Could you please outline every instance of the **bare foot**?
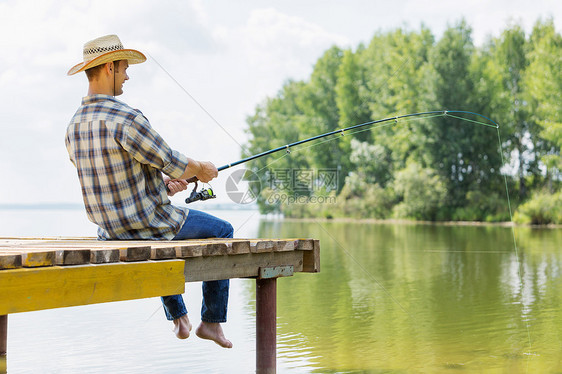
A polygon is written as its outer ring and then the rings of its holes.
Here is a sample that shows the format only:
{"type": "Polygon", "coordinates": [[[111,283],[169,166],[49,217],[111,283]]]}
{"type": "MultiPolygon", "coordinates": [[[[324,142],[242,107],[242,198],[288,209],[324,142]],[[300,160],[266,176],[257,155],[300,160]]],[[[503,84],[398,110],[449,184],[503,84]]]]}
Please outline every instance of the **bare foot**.
{"type": "Polygon", "coordinates": [[[190,331],[192,330],[192,326],[186,314],[177,319],[173,320],[174,324],[174,328],[173,330],[176,335],[177,339],[185,339],[189,337],[190,335],[190,331]]]}
{"type": "Polygon", "coordinates": [[[227,339],[225,337],[220,323],[212,323],[202,322],[196,330],[196,334],[199,338],[213,341],[219,345],[224,348],[232,348],[232,343],[227,339]]]}

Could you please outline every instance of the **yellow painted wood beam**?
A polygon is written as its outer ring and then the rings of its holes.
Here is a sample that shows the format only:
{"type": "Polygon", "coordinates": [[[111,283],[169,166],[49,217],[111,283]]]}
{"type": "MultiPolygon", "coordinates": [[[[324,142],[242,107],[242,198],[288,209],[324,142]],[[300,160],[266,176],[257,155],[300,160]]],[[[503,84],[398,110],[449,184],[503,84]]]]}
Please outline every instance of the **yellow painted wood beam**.
{"type": "Polygon", "coordinates": [[[123,263],[94,264],[71,266],[57,266],[34,268],[8,269],[0,271],[0,315],[55,308],[127,300],[184,293],[185,288],[184,267],[184,260],[176,259],[172,260],[150,261],[123,263]]]}

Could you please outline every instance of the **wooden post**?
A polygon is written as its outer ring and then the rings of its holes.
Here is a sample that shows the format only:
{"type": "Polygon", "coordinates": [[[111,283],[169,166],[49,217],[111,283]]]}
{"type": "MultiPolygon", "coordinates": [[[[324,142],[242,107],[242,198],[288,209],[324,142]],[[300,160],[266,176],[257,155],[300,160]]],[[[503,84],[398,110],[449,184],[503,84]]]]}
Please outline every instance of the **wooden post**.
{"type": "Polygon", "coordinates": [[[7,353],[7,330],[8,324],[7,326],[8,316],[6,315],[0,315],[0,356],[5,356],[7,353]]]}
{"type": "Polygon", "coordinates": [[[269,278],[267,279],[256,279],[256,323],[257,327],[256,342],[256,374],[276,374],[276,282],[277,278],[269,278]]]}

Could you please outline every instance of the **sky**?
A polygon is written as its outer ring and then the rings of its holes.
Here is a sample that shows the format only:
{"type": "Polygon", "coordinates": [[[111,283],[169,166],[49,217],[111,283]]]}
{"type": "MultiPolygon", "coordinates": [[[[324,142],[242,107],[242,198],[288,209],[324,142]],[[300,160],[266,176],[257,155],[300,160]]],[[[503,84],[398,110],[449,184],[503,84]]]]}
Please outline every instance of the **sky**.
{"type": "MultiPolygon", "coordinates": [[[[77,174],[68,157],[64,142],[65,128],[87,91],[86,75],[65,76],[69,68],[82,61],[82,44],[99,36],[117,34],[126,48],[138,49],[148,56],[147,62],[128,68],[129,78],[119,99],[142,111],[171,147],[195,159],[212,161],[217,167],[238,160],[243,144],[248,140],[246,118],[268,97],[275,96],[285,81],[308,79],[316,60],[332,45],[355,49],[361,43],[367,44],[376,32],[390,31],[400,27],[418,31],[422,24],[431,29],[437,40],[447,27],[453,25],[463,17],[472,28],[474,42],[480,46],[491,36],[496,37],[511,22],[519,22],[529,34],[538,18],[553,17],[557,32],[562,31],[562,3],[558,0],[451,0],[447,1],[425,0],[348,0],[344,1],[324,0],[247,1],[211,0],[170,1],[128,0],[120,1],[0,0],[0,204],[82,203],[77,174]]],[[[219,196],[216,202],[230,202],[224,193],[225,182],[232,170],[225,170],[210,184],[219,196]]],[[[187,193],[171,199],[181,205],[187,193]]]]}

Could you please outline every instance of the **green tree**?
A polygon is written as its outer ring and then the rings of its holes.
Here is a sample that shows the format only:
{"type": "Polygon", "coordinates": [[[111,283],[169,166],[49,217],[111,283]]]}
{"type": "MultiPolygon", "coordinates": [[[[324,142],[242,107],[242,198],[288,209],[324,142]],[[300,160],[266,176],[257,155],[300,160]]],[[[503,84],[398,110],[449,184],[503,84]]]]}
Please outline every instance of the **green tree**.
{"type": "MultiPolygon", "coordinates": [[[[338,129],[339,118],[335,90],[337,82],[337,75],[343,52],[338,47],[333,47],[324,53],[315,65],[310,80],[306,82],[288,81],[275,98],[268,99],[256,109],[256,113],[248,118],[250,139],[248,150],[248,154],[256,154],[322,133],[338,129]]],[[[258,205],[263,212],[278,211],[283,212],[284,208],[283,202],[297,195],[311,196],[314,192],[315,184],[310,182],[308,173],[318,169],[343,170],[345,174],[349,168],[349,146],[343,142],[333,141],[319,145],[309,144],[292,149],[290,154],[275,154],[255,160],[251,165],[251,170],[261,177],[262,189],[258,196],[258,205]],[[300,177],[308,178],[304,184],[300,177]]],[[[336,188],[340,190],[343,185],[343,177],[336,188]]]]}
{"type": "MultiPolygon", "coordinates": [[[[544,224],[554,223],[558,224],[562,223],[562,193],[560,189],[562,177],[562,159],[560,152],[562,145],[562,113],[561,109],[562,95],[562,38],[560,34],[556,33],[552,19],[545,21],[538,21],[535,25],[530,38],[530,51],[528,55],[529,65],[524,76],[523,82],[529,107],[529,121],[538,124],[538,129],[533,133],[535,140],[533,144],[537,144],[537,154],[544,167],[546,184],[536,188],[530,199],[519,207],[514,217],[516,221],[523,223],[544,224]]],[[[536,172],[532,175],[536,180],[540,174],[536,172]]]]}
{"type": "Polygon", "coordinates": [[[498,116],[504,128],[505,141],[504,148],[507,152],[514,152],[515,156],[513,164],[517,171],[518,189],[520,199],[524,199],[528,194],[527,178],[533,174],[540,174],[538,167],[539,155],[542,141],[538,135],[539,128],[530,113],[530,109],[526,91],[523,82],[528,64],[529,43],[521,26],[514,25],[504,30],[500,38],[495,40],[491,50],[492,56],[501,68],[503,92],[498,96],[507,102],[502,106],[508,110],[498,111],[498,116]]]}
{"type": "Polygon", "coordinates": [[[353,169],[345,179],[345,185],[338,197],[339,201],[338,209],[342,212],[344,216],[354,216],[360,218],[389,218],[392,207],[395,202],[395,195],[393,190],[387,185],[392,176],[390,166],[391,162],[390,155],[383,146],[366,142],[361,142],[356,139],[351,140],[352,151],[350,157],[353,167],[353,169]]]}
{"type": "MultiPolygon", "coordinates": [[[[306,138],[338,129],[340,124],[336,88],[338,84],[339,72],[344,53],[340,48],[334,46],[326,51],[318,60],[315,65],[310,79],[307,83],[302,93],[303,97],[303,111],[307,118],[307,122],[302,124],[300,129],[302,137],[306,138]]],[[[342,175],[346,175],[350,167],[349,156],[350,151],[349,142],[346,138],[336,141],[326,142],[318,146],[307,147],[306,153],[311,166],[317,169],[328,169],[337,171],[342,175]]],[[[338,178],[337,192],[343,187],[343,178],[338,178]]]]}
{"type": "Polygon", "coordinates": [[[545,22],[537,22],[534,28],[530,39],[531,49],[529,56],[530,63],[525,76],[525,85],[530,108],[529,112],[533,122],[539,125],[539,135],[545,142],[541,148],[541,159],[546,168],[546,178],[549,192],[554,192],[554,182],[561,181],[562,159],[560,152],[562,145],[562,112],[561,108],[562,98],[562,36],[556,33],[552,19],[545,22]]]}
{"type": "MultiPolygon", "coordinates": [[[[456,209],[462,209],[470,202],[469,195],[471,191],[483,190],[487,193],[497,193],[499,179],[497,172],[501,167],[500,157],[497,150],[497,135],[491,128],[465,122],[448,116],[427,123],[426,130],[428,134],[422,147],[429,156],[428,161],[422,165],[436,169],[445,180],[448,193],[447,203],[442,206],[442,218],[453,219],[456,209]]],[[[431,53],[430,60],[433,70],[428,76],[434,76],[432,88],[436,107],[452,110],[457,109],[492,115],[487,112],[486,101],[479,99],[478,94],[482,93],[476,83],[482,79],[481,64],[472,41],[471,29],[463,19],[455,26],[448,28],[431,53]]]]}
{"type": "MultiPolygon", "coordinates": [[[[361,123],[367,122],[371,119],[367,99],[364,92],[366,68],[361,64],[360,55],[364,48],[361,46],[355,54],[350,50],[344,51],[343,57],[337,74],[338,78],[335,89],[336,95],[336,101],[339,113],[339,126],[342,128],[361,123]]],[[[370,131],[363,131],[355,136],[355,138],[363,141],[367,141],[371,140],[370,131]]]]}
{"type": "Polygon", "coordinates": [[[440,209],[445,202],[447,195],[446,181],[433,169],[429,168],[424,168],[418,163],[411,161],[406,168],[397,172],[394,184],[394,189],[399,197],[402,201],[394,207],[394,215],[398,218],[411,218],[421,220],[440,220],[440,209]]]}
{"type": "MultiPolygon", "coordinates": [[[[302,109],[302,92],[306,83],[290,81],[283,86],[277,97],[268,99],[256,108],[255,114],[247,118],[248,127],[247,131],[250,136],[248,151],[243,157],[259,153],[297,141],[300,137],[299,129],[309,122],[302,109]]],[[[292,170],[304,170],[310,168],[305,152],[295,152],[289,157],[281,153],[277,153],[254,160],[248,166],[252,172],[260,177],[261,187],[257,184],[253,184],[254,192],[258,197],[257,203],[263,213],[281,211],[282,207],[278,198],[281,194],[285,196],[293,194],[294,187],[292,170]]]]}
{"type": "MultiPolygon", "coordinates": [[[[400,29],[384,34],[378,33],[374,36],[369,45],[360,55],[360,60],[366,69],[364,95],[361,99],[368,103],[371,113],[371,118],[376,119],[384,118],[402,114],[424,111],[428,110],[427,97],[430,93],[428,89],[427,75],[429,70],[429,55],[434,43],[434,37],[427,28],[423,26],[419,32],[407,31],[400,29]]],[[[390,154],[393,161],[393,167],[399,169],[404,167],[408,158],[413,157],[418,158],[423,157],[420,145],[424,143],[424,139],[427,135],[422,128],[421,122],[411,122],[403,121],[393,126],[373,127],[372,136],[374,142],[386,148],[390,154]]]]}

